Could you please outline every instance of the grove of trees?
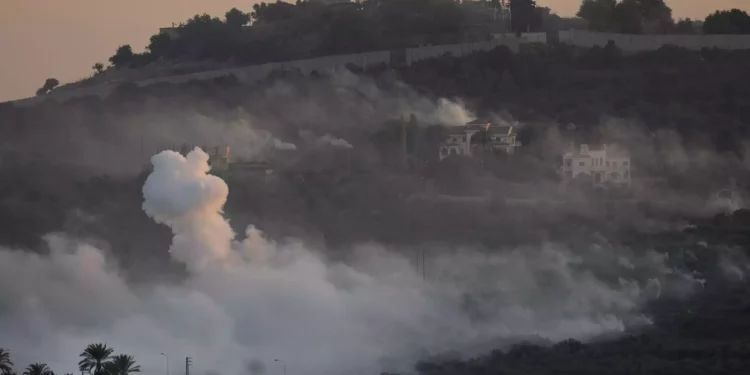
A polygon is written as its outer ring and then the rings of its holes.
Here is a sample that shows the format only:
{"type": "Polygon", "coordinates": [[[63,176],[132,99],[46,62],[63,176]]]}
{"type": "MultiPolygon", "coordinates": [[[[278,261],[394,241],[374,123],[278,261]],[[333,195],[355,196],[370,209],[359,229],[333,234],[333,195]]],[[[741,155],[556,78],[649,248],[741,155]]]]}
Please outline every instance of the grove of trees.
{"type": "MultiPolygon", "coordinates": [[[[684,33],[729,34],[750,33],[750,17],[746,12],[736,9],[715,12],[702,21],[687,19],[674,20],[671,9],[665,0],[582,0],[576,19],[562,19],[547,8],[537,6],[536,0],[494,0],[479,2],[462,2],[454,0],[371,0],[326,6],[315,2],[299,1],[293,4],[278,0],[274,2],[254,4],[249,13],[233,7],[221,18],[204,14],[196,15],[175,28],[174,32],[153,34],[144,53],[134,53],[130,45],[121,45],[109,59],[112,66],[119,68],[137,67],[162,59],[180,61],[219,61],[245,65],[329,55],[393,49],[429,44],[446,44],[490,39],[490,34],[503,30],[511,30],[517,33],[555,30],[579,26],[574,20],[587,21],[589,30],[632,34],[655,33],[684,33]],[[508,6],[509,20],[497,16],[503,3],[508,6]],[[485,7],[483,12],[471,3],[485,7]]],[[[96,73],[101,73],[104,68],[95,66],[96,73]]]]}
{"type": "MultiPolygon", "coordinates": [[[[78,370],[82,373],[86,373],[94,375],[127,375],[141,371],[140,367],[136,363],[134,357],[126,354],[121,354],[113,355],[114,349],[102,343],[88,345],[80,355],[81,359],[78,365],[78,370]]],[[[10,351],[0,347],[0,375],[15,375],[19,374],[14,370],[14,364],[10,358],[10,351]]],[[[20,375],[54,375],[56,374],[46,363],[40,362],[36,362],[28,365],[20,375]]],[[[65,373],[65,375],[70,375],[70,373],[65,373]]]]}
{"type": "Polygon", "coordinates": [[[549,9],[537,7],[535,0],[512,0],[508,1],[511,24],[507,25],[492,12],[500,6],[499,0],[481,3],[485,10],[480,11],[470,5],[453,0],[366,0],[361,2],[328,6],[313,2],[298,1],[294,4],[281,1],[254,4],[248,13],[234,7],[226,13],[223,19],[205,14],[196,15],[178,26],[174,33],[160,33],[152,35],[144,53],[134,53],[130,45],[120,46],[109,60],[113,66],[120,68],[140,66],[161,59],[185,61],[217,60],[245,64],[306,58],[323,55],[355,53],[374,50],[384,50],[430,44],[442,44],[489,39],[491,33],[510,28],[518,33],[541,30],[546,19],[551,18],[549,9]]]}
{"type": "Polygon", "coordinates": [[[736,9],[725,11],[718,11],[706,17],[706,18],[703,24],[703,31],[707,34],[750,34],[750,16],[744,11],[736,9]]]}
{"type": "MultiPolygon", "coordinates": [[[[699,28],[696,21],[690,19],[674,20],[671,9],[664,0],[583,0],[578,12],[577,16],[588,21],[590,30],[604,32],[609,32],[633,34],[652,33],[695,33],[699,28]]],[[[744,11],[737,9],[732,10],[718,11],[706,17],[702,24],[702,32],[706,34],[750,34],[750,16],[744,11]]]]}

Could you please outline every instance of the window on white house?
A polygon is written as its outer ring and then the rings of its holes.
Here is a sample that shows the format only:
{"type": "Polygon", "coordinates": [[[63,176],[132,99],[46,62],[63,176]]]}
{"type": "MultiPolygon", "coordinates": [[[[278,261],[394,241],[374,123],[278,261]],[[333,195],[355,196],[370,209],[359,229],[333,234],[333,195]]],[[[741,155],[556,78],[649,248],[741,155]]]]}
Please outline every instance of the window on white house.
{"type": "Polygon", "coordinates": [[[579,164],[579,166],[583,167],[584,165],[585,167],[585,163],[584,161],[580,161],[579,164]]]}
{"type": "Polygon", "coordinates": [[[572,166],[572,159],[565,159],[564,164],[568,167],[572,166]]]}
{"type": "Polygon", "coordinates": [[[610,162],[608,160],[606,163],[607,168],[608,167],[610,166],[610,162]]]}

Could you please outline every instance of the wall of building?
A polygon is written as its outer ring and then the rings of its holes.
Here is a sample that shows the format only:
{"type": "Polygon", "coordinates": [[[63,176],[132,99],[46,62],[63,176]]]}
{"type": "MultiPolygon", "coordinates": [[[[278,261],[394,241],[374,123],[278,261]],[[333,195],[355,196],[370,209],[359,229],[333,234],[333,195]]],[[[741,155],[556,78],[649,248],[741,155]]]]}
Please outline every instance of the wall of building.
{"type": "MultiPolygon", "coordinates": [[[[538,43],[547,44],[547,32],[534,32],[532,33],[521,33],[520,41],[528,43],[538,43]]],[[[510,40],[517,39],[516,35],[513,33],[493,33],[492,36],[493,40],[510,40]]]]}
{"type": "Polygon", "coordinates": [[[563,155],[563,165],[561,169],[563,174],[564,181],[568,182],[573,179],[582,174],[587,176],[595,186],[603,186],[609,183],[631,185],[631,172],[630,157],[616,152],[611,152],[606,148],[594,150],[588,148],[588,145],[581,145],[579,150],[568,152],[563,155]]]}
{"type": "Polygon", "coordinates": [[[406,49],[406,62],[408,66],[417,61],[438,57],[448,54],[457,57],[462,57],[480,51],[488,51],[500,46],[507,46],[512,51],[517,53],[520,45],[524,41],[513,38],[514,39],[507,39],[468,43],[419,47],[406,49]]]}
{"type": "Polygon", "coordinates": [[[731,50],[744,49],[750,49],[750,35],[697,35],[675,34],[661,34],[637,35],[593,32],[582,30],[559,31],[559,42],[587,49],[596,46],[604,47],[611,40],[622,50],[626,52],[638,52],[655,50],[665,45],[674,45],[693,50],[699,50],[703,48],[715,48],[731,50]]]}

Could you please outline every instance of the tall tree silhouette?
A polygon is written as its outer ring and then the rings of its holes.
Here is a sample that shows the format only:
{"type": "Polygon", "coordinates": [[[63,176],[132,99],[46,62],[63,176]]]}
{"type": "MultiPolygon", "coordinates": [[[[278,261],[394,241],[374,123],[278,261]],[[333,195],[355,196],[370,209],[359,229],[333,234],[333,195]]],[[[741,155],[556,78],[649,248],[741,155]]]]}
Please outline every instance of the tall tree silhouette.
{"type": "Polygon", "coordinates": [[[12,369],[13,363],[10,359],[10,353],[7,349],[0,348],[0,373],[3,374],[8,374],[12,373],[12,369]]]}
{"type": "Polygon", "coordinates": [[[134,58],[134,54],[130,45],[125,45],[118,47],[115,54],[108,59],[115,67],[121,67],[129,64],[133,62],[134,58]]]}
{"type": "Polygon", "coordinates": [[[120,354],[112,357],[110,359],[104,366],[108,374],[109,375],[127,375],[131,373],[141,372],[140,366],[136,365],[136,363],[133,356],[128,355],[124,354],[120,354]]]}
{"type": "Polygon", "coordinates": [[[54,375],[54,374],[47,364],[41,363],[33,363],[28,366],[23,373],[23,375],[54,375]]]}
{"type": "Polygon", "coordinates": [[[733,9],[728,11],[718,11],[706,17],[706,18],[703,24],[703,32],[706,34],[750,34],[750,15],[746,12],[739,9],[733,9]]]}
{"type": "Polygon", "coordinates": [[[577,16],[588,21],[590,30],[599,31],[611,31],[613,23],[614,10],[617,4],[617,0],[584,0],[581,5],[577,14],[577,16]]]}
{"type": "Polygon", "coordinates": [[[225,23],[230,27],[234,29],[238,29],[250,22],[250,14],[243,12],[236,8],[232,8],[232,9],[225,13],[225,23]]]}
{"type": "Polygon", "coordinates": [[[512,29],[519,35],[524,32],[529,32],[538,27],[540,22],[540,14],[537,12],[535,0],[510,0],[511,24],[512,29]]]}
{"type": "Polygon", "coordinates": [[[102,343],[95,344],[90,344],[79,356],[83,358],[78,363],[80,371],[84,372],[93,370],[95,375],[99,375],[104,374],[104,366],[107,360],[113,352],[113,349],[102,343]]]}

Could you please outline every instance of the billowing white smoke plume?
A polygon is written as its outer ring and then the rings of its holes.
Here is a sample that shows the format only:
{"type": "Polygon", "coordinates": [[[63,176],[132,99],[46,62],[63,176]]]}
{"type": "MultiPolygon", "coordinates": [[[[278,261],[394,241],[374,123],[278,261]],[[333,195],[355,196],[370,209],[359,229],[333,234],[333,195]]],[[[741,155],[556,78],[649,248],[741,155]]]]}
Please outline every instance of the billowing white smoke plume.
{"type": "Polygon", "coordinates": [[[332,147],[352,149],[353,147],[347,140],[333,136],[328,134],[318,137],[315,136],[314,133],[308,130],[303,130],[299,132],[300,135],[306,142],[311,143],[317,146],[327,146],[332,147]]]}
{"type": "Polygon", "coordinates": [[[219,178],[209,174],[208,154],[197,148],[185,157],[175,151],[165,151],[152,158],[153,171],[147,179],[143,188],[144,203],[143,208],[146,214],[159,223],[166,224],[174,231],[173,243],[170,252],[175,259],[184,263],[194,271],[198,271],[210,262],[224,260],[229,254],[231,241],[234,236],[231,226],[222,216],[222,210],[228,195],[228,186],[219,178]]]}
{"type": "Polygon", "coordinates": [[[347,148],[353,148],[353,146],[347,141],[343,139],[334,137],[329,134],[326,134],[318,139],[322,143],[327,144],[334,147],[347,148]]]}
{"type": "Polygon", "coordinates": [[[292,143],[286,142],[276,139],[274,139],[273,144],[273,145],[275,149],[284,150],[295,150],[297,149],[296,145],[292,143]]]}
{"type": "Polygon", "coordinates": [[[432,112],[426,115],[424,122],[452,126],[462,126],[475,119],[475,116],[461,103],[457,101],[452,101],[441,97],[437,102],[436,109],[432,112]]]}
{"type": "Polygon", "coordinates": [[[194,357],[193,373],[245,374],[252,368],[281,373],[273,359],[285,360],[289,373],[319,374],[374,373],[383,370],[404,369],[425,353],[484,351],[504,341],[534,335],[554,340],[570,338],[586,339],[604,333],[622,332],[627,326],[648,323],[638,310],[645,300],[688,288],[694,283],[667,266],[665,257],[650,251],[640,255],[603,244],[572,250],[553,245],[484,254],[470,249],[419,248],[397,254],[376,244],[358,245],[347,263],[330,263],[300,242],[273,243],[252,227],[246,231],[246,238],[239,243],[221,212],[229,191],[224,181],[209,174],[206,154],[198,148],[184,157],[169,150],[152,157],[154,168],[143,188],[145,212],[156,221],[169,226],[175,234],[170,254],[188,267],[189,277],[179,284],[129,286],[100,249],[58,235],[47,238],[52,252],[47,257],[8,249],[0,251],[0,347],[9,348],[18,367],[42,360],[59,373],[76,372],[77,355],[89,343],[106,342],[120,352],[134,355],[146,374],[164,373],[164,358],[159,353],[169,354],[173,368],[187,356],[194,357]],[[413,260],[424,250],[425,265],[416,270],[413,260]]]}

